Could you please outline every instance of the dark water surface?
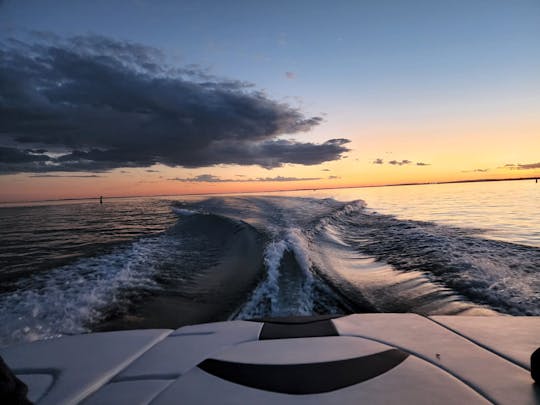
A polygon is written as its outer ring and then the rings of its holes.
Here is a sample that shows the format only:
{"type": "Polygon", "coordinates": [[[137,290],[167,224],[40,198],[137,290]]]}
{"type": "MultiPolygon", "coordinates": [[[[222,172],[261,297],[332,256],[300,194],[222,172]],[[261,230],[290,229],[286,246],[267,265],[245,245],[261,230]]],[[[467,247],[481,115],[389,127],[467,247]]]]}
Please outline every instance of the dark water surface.
{"type": "Polygon", "coordinates": [[[141,327],[177,327],[184,324],[235,318],[357,312],[414,312],[424,314],[540,315],[540,187],[532,182],[503,182],[495,183],[357,189],[253,195],[117,199],[106,200],[104,205],[91,201],[4,206],[0,208],[0,345],[96,330],[141,327]]]}

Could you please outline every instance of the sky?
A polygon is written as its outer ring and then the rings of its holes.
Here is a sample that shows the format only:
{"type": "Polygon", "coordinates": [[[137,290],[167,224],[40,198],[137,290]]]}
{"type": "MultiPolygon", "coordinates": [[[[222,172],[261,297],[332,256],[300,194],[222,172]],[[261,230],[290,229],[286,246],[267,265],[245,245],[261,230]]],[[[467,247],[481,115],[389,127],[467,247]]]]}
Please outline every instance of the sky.
{"type": "Polygon", "coordinates": [[[540,176],[540,2],[536,0],[459,0],[450,2],[427,0],[331,1],[92,1],[4,0],[0,2],[0,201],[9,201],[112,196],[261,191],[540,176]]]}

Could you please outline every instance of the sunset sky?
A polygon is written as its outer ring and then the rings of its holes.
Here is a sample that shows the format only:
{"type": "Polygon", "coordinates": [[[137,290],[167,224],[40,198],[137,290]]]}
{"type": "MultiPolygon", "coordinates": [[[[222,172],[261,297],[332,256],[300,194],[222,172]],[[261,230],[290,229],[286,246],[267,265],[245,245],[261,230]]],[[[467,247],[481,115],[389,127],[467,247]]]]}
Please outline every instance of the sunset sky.
{"type": "Polygon", "coordinates": [[[112,196],[258,191],[519,177],[540,177],[540,2],[536,0],[391,1],[123,1],[26,1],[4,0],[0,2],[0,201],[112,196]]]}

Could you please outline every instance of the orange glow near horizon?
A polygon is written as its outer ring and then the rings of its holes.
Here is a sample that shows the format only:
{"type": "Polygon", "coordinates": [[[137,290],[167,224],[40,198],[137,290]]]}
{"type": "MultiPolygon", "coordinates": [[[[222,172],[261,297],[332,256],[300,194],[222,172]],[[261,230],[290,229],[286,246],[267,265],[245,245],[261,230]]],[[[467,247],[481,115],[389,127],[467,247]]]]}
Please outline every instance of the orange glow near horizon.
{"type": "MultiPolygon", "coordinates": [[[[21,174],[0,176],[0,202],[49,200],[72,198],[95,198],[99,196],[141,196],[285,191],[301,189],[339,188],[414,183],[446,182],[471,180],[540,177],[540,167],[521,170],[504,166],[509,164],[520,165],[539,164],[540,158],[537,153],[540,149],[540,123],[529,117],[507,119],[503,117],[489,125],[472,122],[436,126],[432,124],[419,127],[403,128],[382,124],[368,128],[351,128],[346,134],[351,140],[350,151],[345,158],[313,166],[288,165],[270,170],[255,166],[223,165],[196,169],[174,168],[158,165],[151,168],[119,169],[103,173],[48,173],[43,175],[21,174]],[[172,180],[176,178],[187,180],[203,175],[215,176],[218,180],[234,180],[229,182],[195,182],[172,180]],[[275,177],[314,178],[318,180],[280,181],[256,181],[275,177]],[[392,161],[411,160],[410,164],[400,166],[388,164],[392,161]],[[375,159],[382,159],[384,164],[374,164],[375,159]],[[419,161],[427,166],[418,166],[419,161]]],[[[321,131],[327,136],[341,129],[330,122],[322,125],[312,136],[317,142],[321,131]]]]}
{"type": "Polygon", "coordinates": [[[422,168],[391,167],[378,173],[371,171],[359,171],[355,174],[335,179],[325,179],[305,181],[291,181],[281,182],[273,181],[225,182],[181,182],[173,180],[138,178],[132,175],[104,174],[99,177],[78,178],[74,177],[38,177],[30,178],[24,174],[4,176],[0,179],[2,185],[1,202],[32,201],[78,198],[116,197],[196,194],[218,194],[285,191],[305,189],[345,188],[379,186],[412,183],[446,182],[491,179],[540,178],[540,170],[515,170],[503,169],[490,172],[452,173],[422,172],[422,168]],[[401,170],[410,169],[408,173],[403,173],[400,177],[393,175],[389,169],[401,170]]]}

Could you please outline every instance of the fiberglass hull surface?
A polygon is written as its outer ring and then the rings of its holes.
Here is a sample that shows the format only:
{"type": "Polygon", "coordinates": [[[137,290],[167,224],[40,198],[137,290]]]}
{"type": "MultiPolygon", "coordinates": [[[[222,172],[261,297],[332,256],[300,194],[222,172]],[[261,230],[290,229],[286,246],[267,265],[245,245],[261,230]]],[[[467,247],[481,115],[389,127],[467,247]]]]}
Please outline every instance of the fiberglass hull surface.
{"type": "Polygon", "coordinates": [[[357,314],[336,318],[324,317],[306,319],[221,322],[188,326],[175,330],[157,329],[96,333],[47,340],[0,349],[0,354],[18,377],[28,385],[30,399],[39,404],[83,404],[257,403],[261,404],[294,403],[306,404],[319,403],[475,403],[532,404],[540,402],[540,390],[530,377],[529,356],[540,344],[540,317],[490,317],[442,316],[424,317],[412,314],[357,314]]]}

